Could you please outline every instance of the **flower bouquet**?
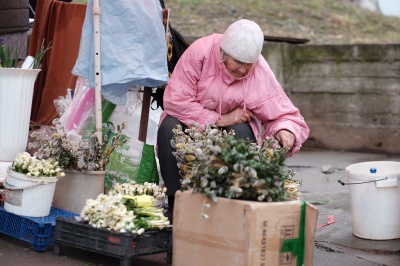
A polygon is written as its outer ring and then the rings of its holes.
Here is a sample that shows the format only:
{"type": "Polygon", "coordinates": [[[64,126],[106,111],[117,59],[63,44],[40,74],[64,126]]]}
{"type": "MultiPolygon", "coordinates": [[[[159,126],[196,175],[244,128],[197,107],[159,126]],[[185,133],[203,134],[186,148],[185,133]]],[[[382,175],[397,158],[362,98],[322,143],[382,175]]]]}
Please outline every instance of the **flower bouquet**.
{"type": "Polygon", "coordinates": [[[110,190],[109,194],[115,195],[116,194],[120,194],[132,196],[143,195],[148,195],[152,196],[157,200],[164,200],[166,196],[166,187],[161,188],[158,184],[154,183],[145,182],[144,184],[138,184],[134,181],[130,181],[129,183],[115,184],[115,186],[110,190]]]}
{"type": "Polygon", "coordinates": [[[157,200],[161,200],[165,199],[166,188],[160,188],[157,184],[153,183],[136,184],[133,180],[130,183],[118,184],[106,194],[101,194],[95,199],[88,199],[80,215],[81,220],[88,222],[92,226],[98,228],[105,228],[123,233],[130,232],[140,235],[147,230],[154,229],[162,229],[169,226],[169,219],[163,215],[163,208],[156,206],[157,200]]]}
{"type": "Polygon", "coordinates": [[[275,139],[271,137],[264,140],[260,147],[249,141],[234,137],[234,132],[223,131],[211,125],[207,126],[204,132],[200,132],[197,126],[193,125],[184,131],[179,124],[174,130],[174,138],[171,144],[177,149],[174,154],[178,161],[179,172],[183,178],[182,183],[183,188],[195,192],[201,193],[211,198],[216,202],[218,197],[247,200],[272,202],[298,199],[297,187],[301,183],[293,179],[294,171],[284,166],[287,150],[281,148],[275,139]]]}
{"type": "Polygon", "coordinates": [[[52,180],[56,180],[60,177],[66,176],[60,167],[58,162],[54,158],[44,159],[39,159],[33,156],[26,152],[22,153],[18,154],[16,158],[10,167],[12,171],[19,173],[24,174],[28,177],[39,179],[41,179],[43,183],[52,180]]]}

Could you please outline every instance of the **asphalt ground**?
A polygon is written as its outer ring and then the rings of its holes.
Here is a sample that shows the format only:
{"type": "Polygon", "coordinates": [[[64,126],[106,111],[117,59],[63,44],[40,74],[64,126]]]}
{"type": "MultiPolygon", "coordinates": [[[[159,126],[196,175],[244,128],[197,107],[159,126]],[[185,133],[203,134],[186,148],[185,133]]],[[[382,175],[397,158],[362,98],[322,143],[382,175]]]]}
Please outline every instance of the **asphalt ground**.
{"type": "MultiPolygon", "coordinates": [[[[339,265],[364,266],[375,266],[379,265],[396,266],[400,265],[400,238],[391,240],[372,240],[364,239],[354,236],[352,232],[351,205],[348,186],[343,186],[337,182],[345,175],[346,167],[360,162],[381,161],[393,161],[400,162],[400,156],[380,154],[305,149],[287,159],[286,164],[297,172],[295,177],[303,182],[300,188],[303,199],[316,204],[318,211],[318,220],[315,234],[314,265],[319,266],[335,266],[339,265]],[[335,221],[325,226],[320,226],[328,223],[328,216],[333,217],[335,221]]],[[[45,252],[38,252],[32,249],[30,244],[19,239],[0,233],[0,265],[18,266],[23,265],[41,266],[54,265],[66,266],[89,265],[120,265],[120,259],[61,244],[60,255],[54,255],[54,246],[49,246],[45,252]]],[[[155,254],[132,257],[130,265],[138,265],[151,266],[167,264],[167,252],[155,254]]],[[[397,218],[400,228],[400,217],[397,218]]]]}

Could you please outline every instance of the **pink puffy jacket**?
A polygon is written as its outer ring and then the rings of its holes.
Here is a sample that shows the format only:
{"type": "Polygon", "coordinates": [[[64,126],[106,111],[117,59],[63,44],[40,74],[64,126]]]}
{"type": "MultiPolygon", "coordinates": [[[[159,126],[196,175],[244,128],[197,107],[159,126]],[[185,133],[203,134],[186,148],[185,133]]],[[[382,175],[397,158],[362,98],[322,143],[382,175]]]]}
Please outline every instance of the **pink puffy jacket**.
{"type": "Polygon", "coordinates": [[[256,118],[252,120],[250,124],[259,144],[267,136],[272,136],[282,129],[286,129],[294,134],[296,138],[295,144],[288,156],[300,150],[301,145],[308,137],[309,129],[299,111],[293,104],[284,92],[265,59],[260,55],[258,60],[247,75],[239,79],[234,78],[228,71],[221,59],[220,50],[221,34],[214,34],[197,40],[187,49],[178,62],[164,92],[164,111],[160,118],[160,124],[167,115],[173,116],[185,124],[198,123],[203,130],[206,124],[215,124],[222,114],[229,113],[238,107],[252,111],[256,118]],[[265,129],[262,137],[262,125],[265,129]]]}

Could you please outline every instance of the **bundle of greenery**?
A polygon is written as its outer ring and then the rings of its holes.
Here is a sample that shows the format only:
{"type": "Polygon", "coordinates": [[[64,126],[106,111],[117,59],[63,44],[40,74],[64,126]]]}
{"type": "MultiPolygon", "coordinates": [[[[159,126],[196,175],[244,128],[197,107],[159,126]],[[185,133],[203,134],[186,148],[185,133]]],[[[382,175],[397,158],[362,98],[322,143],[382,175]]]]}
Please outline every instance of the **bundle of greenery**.
{"type": "Polygon", "coordinates": [[[174,128],[174,138],[170,143],[176,150],[173,155],[177,158],[180,173],[183,178],[182,183],[183,189],[204,194],[217,203],[217,197],[246,200],[272,202],[294,200],[299,199],[298,187],[301,183],[293,179],[295,173],[283,164],[286,158],[287,150],[281,148],[275,138],[271,137],[266,138],[260,146],[247,140],[235,138],[233,131],[227,132],[219,129],[213,125],[208,125],[204,132],[200,132],[197,125],[192,125],[184,131],[180,125],[174,128]]]}

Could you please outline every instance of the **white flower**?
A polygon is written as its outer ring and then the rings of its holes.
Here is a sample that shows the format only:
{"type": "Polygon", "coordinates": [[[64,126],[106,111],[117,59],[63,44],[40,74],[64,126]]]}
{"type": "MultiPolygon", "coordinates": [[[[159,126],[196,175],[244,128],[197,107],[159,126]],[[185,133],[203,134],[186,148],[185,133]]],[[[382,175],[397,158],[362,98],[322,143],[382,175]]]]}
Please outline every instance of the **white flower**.
{"type": "Polygon", "coordinates": [[[145,231],[143,228],[139,228],[141,229],[137,230],[137,234],[140,235],[145,231]]]}
{"type": "MultiPolygon", "coordinates": [[[[29,177],[57,177],[64,176],[64,174],[58,166],[58,162],[51,159],[45,160],[39,160],[35,157],[32,157],[28,152],[24,152],[17,155],[12,165],[12,170],[21,173],[25,174],[29,177]]],[[[49,178],[50,180],[55,178],[49,178]]]]}

